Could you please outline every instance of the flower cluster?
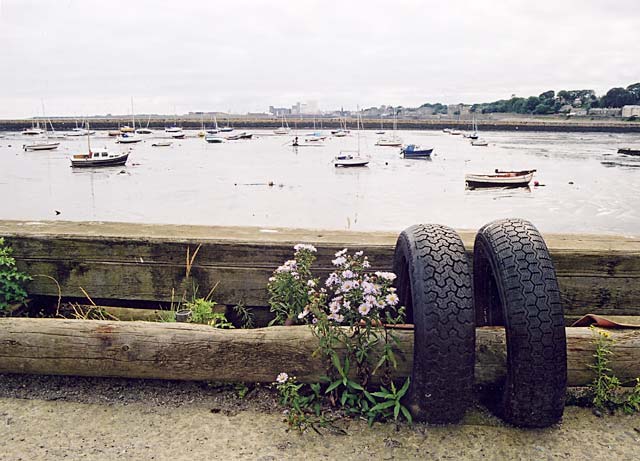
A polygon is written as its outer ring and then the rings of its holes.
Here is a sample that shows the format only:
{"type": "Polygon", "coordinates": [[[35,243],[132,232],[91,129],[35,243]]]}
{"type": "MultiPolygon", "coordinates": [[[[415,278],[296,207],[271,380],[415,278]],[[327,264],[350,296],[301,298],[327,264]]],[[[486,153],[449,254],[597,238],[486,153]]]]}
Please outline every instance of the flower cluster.
{"type": "Polygon", "coordinates": [[[327,319],[340,324],[353,325],[359,322],[379,322],[386,318],[385,311],[397,306],[399,299],[392,284],[396,276],[389,272],[379,272],[371,273],[367,271],[371,266],[367,257],[360,251],[350,255],[346,249],[337,252],[332,262],[335,268],[325,281],[326,296],[329,301],[326,308],[327,319]]]}

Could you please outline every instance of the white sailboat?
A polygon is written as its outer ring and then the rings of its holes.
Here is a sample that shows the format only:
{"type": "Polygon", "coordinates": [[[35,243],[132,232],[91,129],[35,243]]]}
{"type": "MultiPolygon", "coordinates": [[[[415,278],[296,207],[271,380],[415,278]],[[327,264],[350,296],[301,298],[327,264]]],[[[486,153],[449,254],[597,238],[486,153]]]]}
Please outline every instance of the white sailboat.
{"type": "Polygon", "coordinates": [[[274,131],[274,134],[279,135],[286,135],[290,133],[290,128],[287,122],[284,114],[282,114],[282,126],[274,131]]]}
{"type": "Polygon", "coordinates": [[[362,167],[366,166],[370,162],[370,158],[367,154],[366,156],[361,155],[360,144],[361,144],[360,139],[361,128],[362,122],[361,123],[360,113],[358,113],[357,124],[358,122],[358,146],[357,151],[341,151],[339,155],[335,156],[333,161],[334,167],[362,167]]]}
{"type": "Polygon", "coordinates": [[[116,139],[116,143],[127,144],[131,144],[141,142],[142,138],[135,136],[136,131],[135,126],[135,114],[133,108],[133,98],[131,98],[132,123],[132,130],[133,134],[131,134],[124,132],[116,139]]]}
{"type": "Polygon", "coordinates": [[[220,130],[218,126],[217,119],[215,115],[213,117],[214,124],[214,128],[206,130],[206,133],[212,135],[217,134],[220,130]]]}
{"type": "Polygon", "coordinates": [[[394,147],[401,147],[403,143],[402,139],[397,135],[397,114],[394,113],[393,128],[392,135],[389,137],[380,137],[376,143],[377,146],[394,147]]]}
{"type": "Polygon", "coordinates": [[[22,145],[25,151],[45,151],[57,149],[60,143],[58,142],[51,142],[48,135],[47,128],[47,120],[51,127],[52,133],[55,133],[51,121],[46,118],[44,106],[44,102],[42,102],[43,124],[43,128],[41,128],[38,120],[37,126],[34,130],[40,131],[41,133],[38,140],[29,144],[22,145]]]}

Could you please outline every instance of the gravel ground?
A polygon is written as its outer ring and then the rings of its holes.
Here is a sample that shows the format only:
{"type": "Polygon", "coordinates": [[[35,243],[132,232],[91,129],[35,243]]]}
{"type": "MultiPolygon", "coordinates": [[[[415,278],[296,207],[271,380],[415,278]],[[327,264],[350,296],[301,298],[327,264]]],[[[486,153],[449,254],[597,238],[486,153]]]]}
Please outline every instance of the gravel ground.
{"type": "Polygon", "coordinates": [[[588,409],[571,406],[567,408],[562,424],[543,430],[522,430],[506,426],[479,407],[470,412],[462,424],[449,426],[377,424],[370,428],[362,421],[342,420],[338,423],[339,430],[323,430],[320,435],[312,431],[304,434],[287,431],[275,392],[265,387],[252,387],[242,399],[238,394],[244,389],[201,383],[116,379],[0,375],[0,460],[55,460],[59,459],[108,460],[159,460],[238,459],[276,460],[285,459],[433,459],[584,460],[640,460],[640,416],[615,416],[597,417],[588,409]]]}

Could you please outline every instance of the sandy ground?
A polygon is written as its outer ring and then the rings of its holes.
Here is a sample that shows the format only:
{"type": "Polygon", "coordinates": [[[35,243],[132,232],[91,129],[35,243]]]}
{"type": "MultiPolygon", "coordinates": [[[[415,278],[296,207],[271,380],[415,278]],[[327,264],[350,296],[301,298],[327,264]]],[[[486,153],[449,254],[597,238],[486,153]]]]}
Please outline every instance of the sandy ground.
{"type": "Polygon", "coordinates": [[[344,420],[338,426],[345,432],[325,430],[320,435],[312,431],[302,434],[287,431],[275,394],[268,389],[259,387],[251,390],[241,399],[233,386],[214,386],[209,384],[130,380],[0,375],[0,460],[116,460],[150,460],[251,459],[261,460],[300,459],[382,460],[401,459],[464,459],[553,460],[557,459],[640,460],[640,416],[595,416],[588,408],[567,407],[562,425],[542,430],[522,430],[505,426],[480,408],[471,411],[462,424],[451,426],[377,424],[370,429],[365,422],[344,420]]]}

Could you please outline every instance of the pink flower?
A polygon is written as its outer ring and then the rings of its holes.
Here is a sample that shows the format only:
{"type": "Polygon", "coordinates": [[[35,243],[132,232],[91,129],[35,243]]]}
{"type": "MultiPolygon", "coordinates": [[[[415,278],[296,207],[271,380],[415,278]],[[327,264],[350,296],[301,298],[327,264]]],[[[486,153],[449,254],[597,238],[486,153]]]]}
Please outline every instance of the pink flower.
{"type": "Polygon", "coordinates": [[[297,252],[302,251],[306,251],[314,253],[318,251],[317,250],[313,245],[299,243],[294,246],[294,250],[297,252]]]}

